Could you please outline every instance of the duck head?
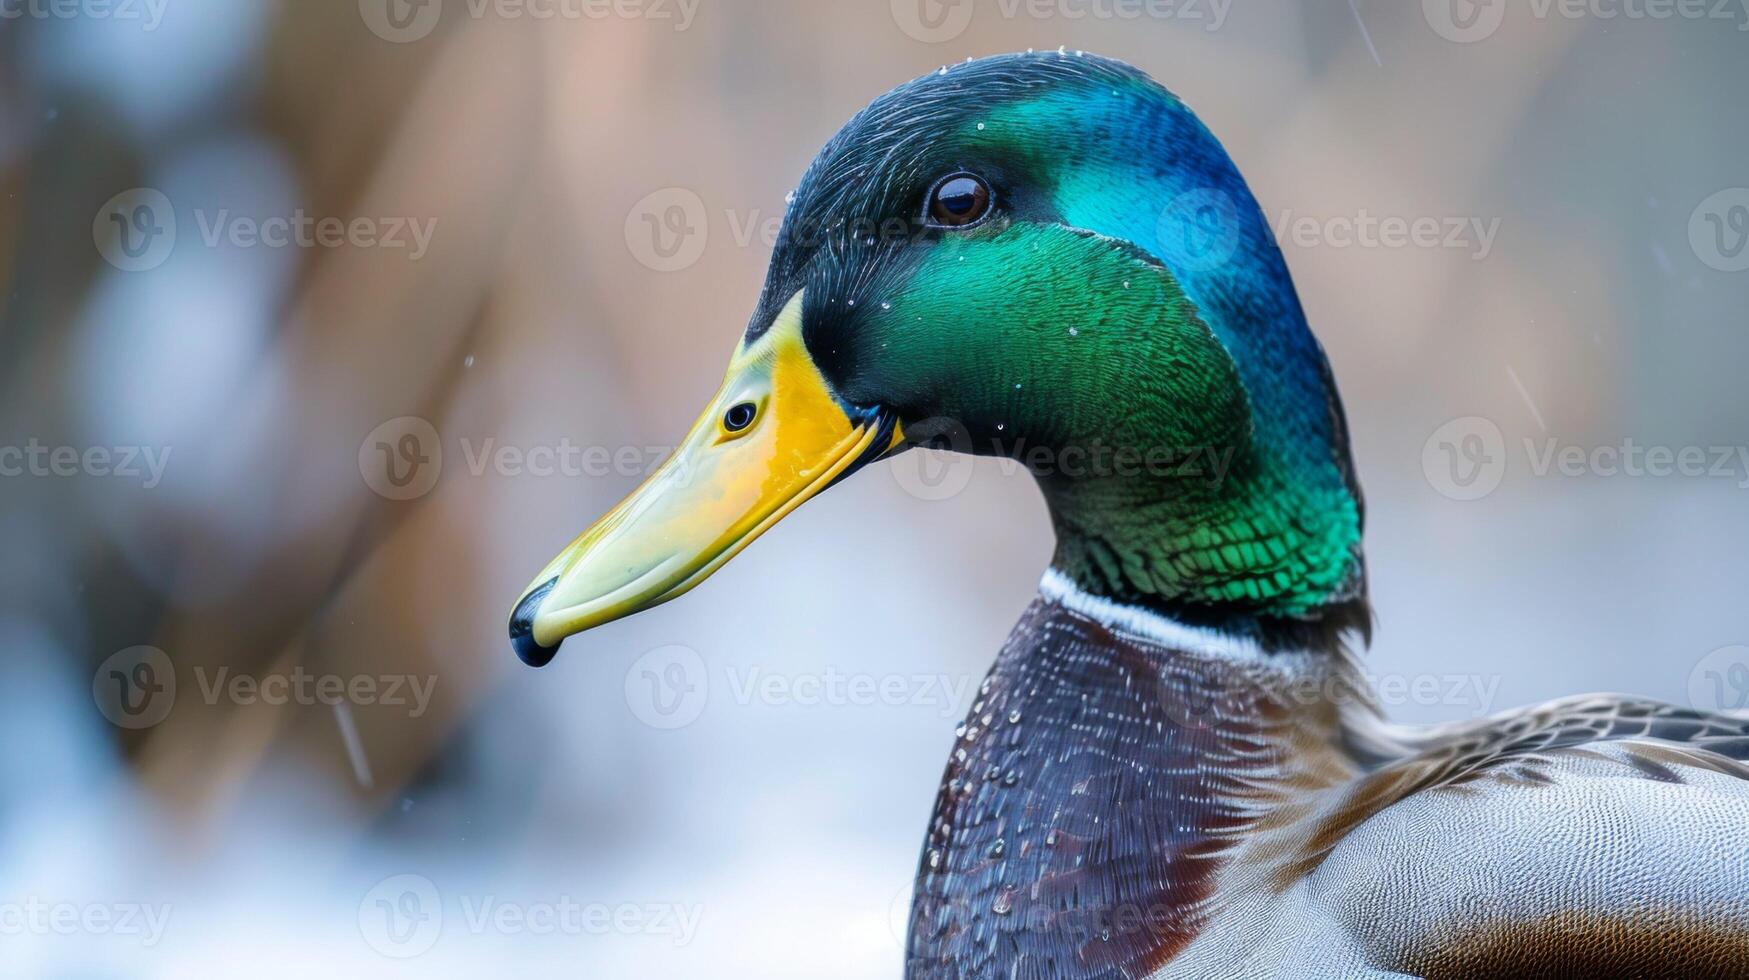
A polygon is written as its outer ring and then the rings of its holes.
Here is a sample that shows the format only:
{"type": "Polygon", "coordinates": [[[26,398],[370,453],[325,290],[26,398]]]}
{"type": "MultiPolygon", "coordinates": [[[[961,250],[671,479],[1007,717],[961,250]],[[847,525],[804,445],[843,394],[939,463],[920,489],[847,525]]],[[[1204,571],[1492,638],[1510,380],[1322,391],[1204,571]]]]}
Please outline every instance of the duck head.
{"type": "Polygon", "coordinates": [[[1095,56],[1049,53],[988,58],[932,73],[889,92],[853,118],[815,158],[789,205],[760,300],[720,387],[672,458],[644,485],[575,540],[536,576],[509,621],[514,650],[530,665],[548,662],[563,638],[675,598],[703,580],[797,506],[873,460],[947,435],[951,449],[1017,458],[1038,477],[1058,534],[1054,567],[1085,591],[1284,645],[1367,625],[1359,498],[1341,409],[1323,352],[1309,330],[1280,252],[1250,191],[1218,141],[1178,99],[1134,68],[1095,56]]]}

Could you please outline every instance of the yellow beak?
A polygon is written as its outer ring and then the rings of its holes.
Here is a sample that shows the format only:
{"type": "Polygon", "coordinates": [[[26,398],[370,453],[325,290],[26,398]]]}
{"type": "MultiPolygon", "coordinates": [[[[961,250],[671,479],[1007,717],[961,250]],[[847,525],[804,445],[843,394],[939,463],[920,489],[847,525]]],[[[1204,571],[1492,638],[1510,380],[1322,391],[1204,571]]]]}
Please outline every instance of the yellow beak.
{"type": "Polygon", "coordinates": [[[563,638],[666,602],[695,587],[783,517],[853,469],[890,451],[903,440],[897,424],[881,412],[853,418],[832,394],[803,344],[801,326],[802,293],[797,293],[762,336],[737,350],[721,388],[671,458],[630,496],[584,532],[538,574],[511,614],[510,636],[518,656],[534,667],[549,662],[563,638]]]}

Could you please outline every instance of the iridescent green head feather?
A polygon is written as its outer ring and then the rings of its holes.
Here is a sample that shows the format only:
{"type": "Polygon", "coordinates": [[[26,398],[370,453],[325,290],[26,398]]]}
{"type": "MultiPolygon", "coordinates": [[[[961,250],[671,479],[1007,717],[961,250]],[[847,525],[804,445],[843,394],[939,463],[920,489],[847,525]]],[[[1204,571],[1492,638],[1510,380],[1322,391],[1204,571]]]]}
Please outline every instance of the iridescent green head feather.
{"type": "MultiPolygon", "coordinates": [[[[788,376],[816,379],[822,394],[792,401],[837,405],[800,456],[776,429],[776,453],[795,474],[818,471],[806,454],[862,445],[856,460],[835,456],[834,481],[880,453],[944,435],[960,451],[1013,456],[1035,471],[1059,536],[1054,564],[1089,592],[1154,608],[1184,620],[1253,634],[1268,645],[1335,643],[1346,629],[1367,628],[1361,506],[1340,405],[1324,354],[1309,331],[1284,261],[1250,191],[1220,144],[1177,98],[1128,65],[1090,56],[1047,53],[990,58],[945,69],[896,88],[853,118],[823,149],[796,190],[737,363],[770,360],[764,349],[798,351],[788,376]]],[[[610,518],[542,573],[512,619],[538,644],[643,606],[610,600],[625,583],[574,586],[568,573],[604,535],[628,537],[623,518],[610,518]],[[542,611],[555,588],[574,612],[542,611]]],[[[637,572],[638,593],[669,597],[696,580],[663,575],[661,562],[637,572]]],[[[701,454],[720,451],[700,427],[688,440],[701,454]]],[[[790,425],[774,388],[770,425],[790,425]]],[[[713,412],[743,383],[732,370],[713,412]]],[[[780,516],[801,500],[759,503],[780,516]]],[[[695,555],[686,568],[716,566],[695,555]]]]}
{"type": "Polygon", "coordinates": [[[1060,536],[1056,564],[1089,590],[1196,620],[1248,628],[1334,619],[1334,626],[1365,625],[1360,496],[1354,481],[1341,409],[1323,352],[1309,331],[1285,263],[1250,191],[1220,144],[1179,100],[1137,70],[1104,58],[1048,53],[985,59],[924,76],[882,97],[851,121],[824,149],[797,190],[750,335],[757,335],[774,306],[805,289],[804,337],[830,384],[850,404],[890,407],[913,439],[927,438],[926,420],[954,419],[959,447],[1014,456],[1036,467],[1060,536]],[[942,176],[964,172],[986,181],[993,201],[989,215],[970,228],[930,228],[928,194],[942,176]]]}

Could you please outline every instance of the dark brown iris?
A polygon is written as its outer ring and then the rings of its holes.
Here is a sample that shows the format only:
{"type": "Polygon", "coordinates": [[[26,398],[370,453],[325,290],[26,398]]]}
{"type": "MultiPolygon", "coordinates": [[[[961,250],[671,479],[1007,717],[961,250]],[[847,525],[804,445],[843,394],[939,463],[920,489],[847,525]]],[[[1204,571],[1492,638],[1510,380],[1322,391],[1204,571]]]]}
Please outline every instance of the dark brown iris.
{"type": "Polygon", "coordinates": [[[992,197],[989,187],[982,179],[968,172],[947,176],[936,184],[930,195],[928,214],[932,224],[953,228],[968,226],[982,219],[990,210],[992,197]]]}

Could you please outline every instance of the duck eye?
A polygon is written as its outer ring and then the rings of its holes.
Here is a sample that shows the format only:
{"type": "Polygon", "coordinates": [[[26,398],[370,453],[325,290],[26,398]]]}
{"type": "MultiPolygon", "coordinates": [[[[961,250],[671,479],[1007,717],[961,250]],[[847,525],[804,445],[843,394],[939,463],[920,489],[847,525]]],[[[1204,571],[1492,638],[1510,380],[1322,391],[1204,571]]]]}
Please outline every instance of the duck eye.
{"type": "Polygon", "coordinates": [[[735,405],[726,412],[723,421],[724,428],[730,432],[738,432],[745,429],[752,424],[756,415],[756,406],[750,402],[744,402],[735,405]]]}
{"type": "Polygon", "coordinates": [[[930,193],[928,211],[929,220],[934,224],[945,227],[965,227],[982,219],[990,211],[992,196],[989,187],[980,177],[967,173],[957,173],[944,178],[938,182],[930,193]]]}

